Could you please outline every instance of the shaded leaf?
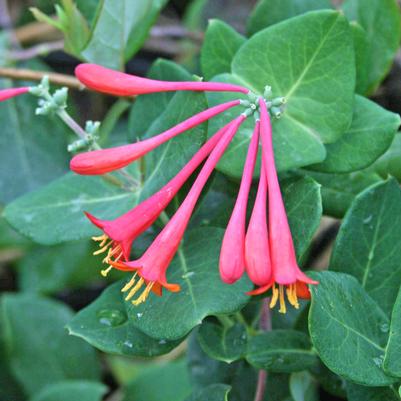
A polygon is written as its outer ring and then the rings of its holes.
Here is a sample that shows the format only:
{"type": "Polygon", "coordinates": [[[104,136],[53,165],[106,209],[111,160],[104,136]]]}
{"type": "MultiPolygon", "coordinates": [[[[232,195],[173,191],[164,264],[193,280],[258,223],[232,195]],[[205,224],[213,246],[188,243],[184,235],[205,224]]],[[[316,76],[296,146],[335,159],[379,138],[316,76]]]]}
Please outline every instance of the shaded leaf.
{"type": "Polygon", "coordinates": [[[212,384],[201,390],[196,392],[186,399],[186,401],[228,401],[228,395],[231,389],[231,387],[227,385],[223,384],[212,384]]]}
{"type": "Polygon", "coordinates": [[[398,392],[392,387],[368,387],[356,385],[357,384],[347,383],[347,396],[349,401],[385,401],[399,401],[400,397],[398,396],[398,392]]]}
{"type": "Polygon", "coordinates": [[[387,178],[388,175],[391,175],[397,178],[398,181],[401,181],[401,133],[398,133],[395,137],[390,147],[387,152],[378,159],[372,166],[373,170],[380,174],[383,178],[387,178]]]}

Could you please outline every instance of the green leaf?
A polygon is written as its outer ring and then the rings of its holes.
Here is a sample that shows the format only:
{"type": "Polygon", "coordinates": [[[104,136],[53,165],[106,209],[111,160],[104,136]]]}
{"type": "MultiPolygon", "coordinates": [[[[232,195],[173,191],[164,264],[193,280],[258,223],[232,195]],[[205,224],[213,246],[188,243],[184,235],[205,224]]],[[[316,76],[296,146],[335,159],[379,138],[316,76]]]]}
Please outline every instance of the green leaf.
{"type": "Polygon", "coordinates": [[[320,173],[308,171],[307,173],[321,185],[321,190],[324,214],[339,218],[343,217],[354,200],[356,195],[368,187],[383,180],[376,173],[364,170],[364,171],[347,174],[332,174],[320,173]]]}
{"type": "Polygon", "coordinates": [[[388,387],[368,387],[356,385],[357,384],[347,383],[347,396],[349,401],[400,401],[400,398],[397,391],[392,386],[388,387]]]}
{"type": "Polygon", "coordinates": [[[322,388],[328,393],[340,398],[346,398],[346,388],[347,382],[341,377],[335,374],[331,371],[321,362],[317,366],[310,370],[312,374],[317,380],[322,388]]]}
{"type": "Polygon", "coordinates": [[[356,86],[355,90],[357,93],[364,94],[369,78],[368,70],[366,67],[367,63],[369,63],[369,44],[368,37],[364,28],[356,21],[352,21],[350,24],[353,35],[355,53],[356,73],[356,86]]]}
{"type": "Polygon", "coordinates": [[[289,373],[304,370],[315,365],[318,361],[316,354],[313,350],[308,336],[301,332],[290,330],[275,330],[273,331],[260,334],[253,337],[249,340],[246,358],[249,363],[256,368],[278,373],[289,373]]]}
{"type": "Polygon", "coordinates": [[[395,0],[346,0],[342,6],[345,14],[351,21],[357,21],[364,29],[366,33],[366,39],[368,46],[367,52],[368,56],[368,62],[358,66],[358,72],[364,68],[367,71],[362,74],[367,77],[361,81],[358,87],[358,92],[362,94],[368,94],[373,92],[388,72],[398,49],[401,36],[400,14],[398,5],[395,0]]]}
{"type": "Polygon", "coordinates": [[[229,25],[220,20],[212,19],[209,23],[208,27],[206,31],[201,52],[201,67],[206,80],[210,80],[213,76],[231,71],[231,62],[236,52],[245,41],[244,37],[238,33],[229,25]]]}
{"type": "Polygon", "coordinates": [[[186,399],[186,401],[228,401],[228,395],[231,389],[231,387],[227,385],[223,384],[212,384],[196,392],[186,399]]]}
{"type": "Polygon", "coordinates": [[[88,221],[83,212],[87,211],[103,219],[109,219],[114,218],[134,207],[137,201],[137,193],[127,192],[109,183],[100,177],[81,176],[69,173],[41,189],[26,195],[9,204],[3,212],[6,219],[15,229],[37,242],[42,244],[49,245],[90,236],[95,234],[99,231],[88,221]]]}
{"type": "Polygon", "coordinates": [[[292,398],[296,401],[319,401],[317,383],[310,374],[309,372],[304,371],[302,372],[293,373],[290,378],[290,387],[292,398]]]}
{"type": "Polygon", "coordinates": [[[146,335],[136,328],[128,317],[128,309],[129,303],[124,301],[121,291],[122,283],[118,282],[109,287],[93,302],[88,306],[80,311],[68,324],[70,334],[80,337],[102,351],[109,353],[121,355],[140,356],[153,356],[166,354],[178,345],[180,341],[169,342],[165,340],[155,340],[146,335]]]}
{"type": "Polygon", "coordinates": [[[336,240],[330,263],[330,270],[349,273],[356,277],[368,294],[373,298],[386,314],[390,316],[401,282],[401,191],[396,181],[392,179],[378,184],[367,189],[357,197],[345,217],[336,240]]]}
{"type": "MultiPolygon", "coordinates": [[[[287,102],[282,118],[273,120],[275,156],[278,170],[283,171],[323,161],[327,155],[324,144],[334,142],[339,139],[351,123],[354,97],[355,72],[353,42],[348,22],[341,14],[333,11],[322,11],[308,13],[265,29],[252,37],[237,52],[232,63],[232,75],[228,74],[219,75],[213,80],[238,82],[258,94],[263,94],[265,85],[272,85],[274,96],[285,96],[287,102]]],[[[221,171],[231,176],[240,177],[249,141],[254,125],[252,121],[247,121],[240,128],[218,166],[221,171]]],[[[238,106],[213,119],[209,124],[208,134],[212,135],[217,129],[239,114],[238,106]]],[[[207,93],[208,100],[211,106],[230,99],[242,97],[234,94],[207,93]]]]}
{"type": "Polygon", "coordinates": [[[383,366],[386,372],[392,376],[401,377],[401,363],[399,355],[401,348],[401,314],[400,316],[401,308],[401,287],[395,302],[394,307],[392,312],[389,339],[387,344],[384,362],[383,366]]]}
{"type": "MultiPolygon", "coordinates": [[[[152,124],[165,110],[171,100],[174,96],[174,92],[162,92],[160,93],[152,93],[137,97],[132,107],[129,118],[128,133],[130,141],[134,141],[145,136],[146,132],[152,124]]],[[[162,59],[157,59],[152,65],[147,76],[152,79],[170,81],[189,81],[193,78],[184,68],[174,62],[162,59]]]]}
{"type": "Polygon", "coordinates": [[[250,283],[245,277],[232,285],[224,284],[220,278],[218,268],[218,261],[223,233],[223,230],[216,228],[202,228],[188,232],[184,240],[184,245],[178,252],[170,266],[167,273],[168,282],[180,284],[182,290],[178,293],[164,292],[162,297],[150,296],[146,302],[136,307],[131,305],[127,306],[130,321],[140,330],[152,337],[162,339],[171,340],[180,339],[196,326],[200,324],[206,316],[233,313],[241,309],[247,302],[249,298],[245,293],[251,289],[250,283]]]}
{"type": "Polygon", "coordinates": [[[247,22],[247,29],[249,36],[269,26],[310,11],[325,9],[330,9],[332,8],[330,0],[280,0],[279,2],[274,0],[260,0],[252,12],[247,22]]]}
{"type": "Polygon", "coordinates": [[[95,268],[99,269],[98,260],[92,256],[94,250],[92,245],[87,241],[81,241],[62,244],[50,247],[48,246],[44,247],[38,246],[27,252],[22,259],[18,261],[18,283],[21,291],[39,293],[54,293],[61,290],[80,287],[93,280],[95,268]]]}
{"type": "Polygon", "coordinates": [[[386,375],[382,368],[387,334],[382,327],[388,327],[389,321],[386,315],[360,285],[354,277],[342,273],[332,272],[323,272],[321,273],[313,273],[313,278],[319,281],[319,285],[311,286],[312,300],[309,315],[309,329],[312,342],[319,356],[327,367],[335,373],[355,383],[371,386],[385,386],[393,383],[395,379],[386,375]]]}
{"type": "Polygon", "coordinates": [[[8,356],[11,362],[11,368],[13,373],[29,395],[33,395],[49,384],[68,379],[93,380],[99,379],[100,369],[98,360],[93,349],[80,340],[69,336],[64,327],[67,322],[71,320],[73,314],[70,309],[61,303],[33,296],[8,294],[3,296],[1,306],[1,318],[4,325],[4,335],[8,356]]]}
{"type": "Polygon", "coordinates": [[[323,172],[332,173],[345,173],[362,169],[370,165],[389,148],[392,142],[400,124],[400,117],[396,114],[389,112],[373,102],[360,96],[355,96],[355,102],[353,120],[351,126],[343,136],[335,143],[326,145],[327,157],[322,163],[312,166],[313,169],[323,172]]]}
{"type": "Polygon", "coordinates": [[[119,69],[123,69],[124,63],[131,58],[136,51],[140,48],[147,36],[150,29],[158,14],[167,1],[163,0],[142,1],[133,3],[129,0],[103,0],[97,11],[97,17],[92,30],[90,38],[82,54],[88,61],[97,63],[110,68],[119,69]]]}
{"type": "Polygon", "coordinates": [[[284,180],[281,186],[283,196],[290,227],[292,234],[298,259],[303,257],[316,231],[319,226],[322,214],[322,207],[320,189],[320,185],[309,177],[304,178],[284,180]]]}
{"type": "Polygon", "coordinates": [[[395,137],[390,147],[387,152],[376,161],[372,167],[374,171],[381,175],[385,179],[389,175],[396,177],[398,181],[401,181],[401,133],[398,133],[395,137]]]}
{"type": "MultiPolygon", "coordinates": [[[[1,104],[0,111],[0,119],[3,123],[0,139],[0,203],[6,203],[25,193],[38,188],[63,174],[67,169],[68,155],[67,151],[66,130],[62,123],[54,118],[35,116],[35,109],[38,103],[31,95],[25,95],[8,101],[1,104]]],[[[0,80],[0,89],[7,87],[6,81],[0,80]]]]}
{"type": "Polygon", "coordinates": [[[107,391],[107,387],[102,383],[79,380],[72,380],[70,381],[63,381],[53,384],[47,386],[35,396],[30,399],[30,401],[69,401],[73,400],[86,401],[100,401],[107,391]]]}
{"type": "Polygon", "coordinates": [[[211,357],[218,360],[229,363],[242,358],[246,354],[247,337],[246,328],[240,324],[236,324],[231,327],[223,327],[218,324],[206,321],[202,323],[198,331],[198,340],[203,350],[211,357]]]}

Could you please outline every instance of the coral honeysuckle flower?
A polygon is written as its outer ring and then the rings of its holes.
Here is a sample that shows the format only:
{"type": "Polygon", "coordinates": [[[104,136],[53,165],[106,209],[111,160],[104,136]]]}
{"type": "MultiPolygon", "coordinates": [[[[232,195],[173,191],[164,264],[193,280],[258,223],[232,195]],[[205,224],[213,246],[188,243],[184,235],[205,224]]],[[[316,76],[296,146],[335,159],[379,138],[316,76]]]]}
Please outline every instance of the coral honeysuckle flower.
{"type": "Polygon", "coordinates": [[[160,134],[136,143],[112,148],[81,153],[72,158],[70,165],[71,170],[82,175],[95,175],[107,173],[126,166],[167,141],[180,134],[190,129],[231,108],[240,104],[240,100],[235,100],[218,105],[201,112],[191,117],[175,126],[160,134]]]}
{"type": "Polygon", "coordinates": [[[259,124],[257,121],[255,128],[249,147],[248,152],[244,166],[242,178],[236,202],[226,230],[224,236],[221,249],[219,266],[221,279],[227,284],[231,284],[238,280],[242,275],[245,269],[245,243],[246,213],[249,193],[252,182],[252,179],[258,151],[259,141],[259,124]]]}
{"type": "Polygon", "coordinates": [[[264,100],[260,98],[259,103],[261,120],[260,123],[260,129],[262,144],[262,156],[267,180],[268,194],[268,213],[269,243],[271,264],[273,273],[271,282],[254,293],[261,293],[273,285],[272,296],[270,307],[274,307],[279,300],[280,305],[280,313],[286,313],[285,291],[290,304],[297,308],[299,307],[297,293],[297,284],[304,292],[305,288],[305,284],[319,284],[303,273],[298,266],[292,237],[281,193],[275,165],[272,138],[272,129],[269,114],[264,100]]]}
{"type": "Polygon", "coordinates": [[[234,92],[249,93],[249,89],[236,85],[224,83],[212,82],[175,82],[161,81],[144,78],[109,69],[95,64],[89,64],[85,63],[77,66],[75,70],[76,77],[87,87],[93,90],[100,92],[118,96],[127,96],[145,94],[159,92],[188,90],[186,91],[227,91],[234,92]]]}
{"type": "MultiPolygon", "coordinates": [[[[176,176],[163,186],[160,190],[128,212],[113,220],[102,220],[95,217],[88,213],[86,215],[92,223],[104,231],[104,234],[93,239],[100,242],[100,249],[93,253],[96,255],[108,251],[103,263],[107,263],[111,260],[117,261],[121,259],[128,261],[133,241],[141,234],[152,225],[190,176],[208,156],[218,143],[227,129],[221,129],[206,142],[176,176]]],[[[113,266],[111,264],[107,269],[101,271],[105,277],[113,266]]]]}
{"type": "Polygon", "coordinates": [[[162,287],[174,292],[181,290],[178,284],[168,283],[166,277],[166,271],[177,251],[195,206],[204,187],[213,170],[246,116],[242,115],[234,120],[225,127],[223,136],[210,154],[184,200],[173,216],[159,234],[150,246],[140,258],[136,260],[128,262],[115,262],[111,261],[111,264],[118,269],[125,271],[136,271],[131,280],[123,287],[122,292],[128,292],[125,300],[130,300],[146,282],[146,286],[141,295],[131,303],[137,305],[145,301],[151,290],[160,294],[162,287]]]}
{"type": "Polygon", "coordinates": [[[0,102],[3,101],[4,101],[10,98],[18,96],[22,94],[28,93],[30,88],[28,87],[21,87],[17,88],[12,88],[0,90],[0,102]]]}

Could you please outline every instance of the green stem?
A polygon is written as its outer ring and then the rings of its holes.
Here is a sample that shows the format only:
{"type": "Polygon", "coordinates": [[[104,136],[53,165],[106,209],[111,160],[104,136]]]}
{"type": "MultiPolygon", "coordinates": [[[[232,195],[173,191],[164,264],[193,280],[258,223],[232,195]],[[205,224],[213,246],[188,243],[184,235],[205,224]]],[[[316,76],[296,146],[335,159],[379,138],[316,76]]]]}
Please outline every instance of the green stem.
{"type": "Polygon", "coordinates": [[[227,329],[231,327],[235,324],[233,320],[231,318],[226,315],[218,315],[216,317],[223,326],[227,329]]]}

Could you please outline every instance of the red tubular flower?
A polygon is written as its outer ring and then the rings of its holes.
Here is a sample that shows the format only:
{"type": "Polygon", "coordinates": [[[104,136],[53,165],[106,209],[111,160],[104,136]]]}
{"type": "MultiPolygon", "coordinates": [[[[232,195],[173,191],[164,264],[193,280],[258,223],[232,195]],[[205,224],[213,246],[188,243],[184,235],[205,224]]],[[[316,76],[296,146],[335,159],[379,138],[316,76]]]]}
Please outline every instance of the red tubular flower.
{"type": "Polygon", "coordinates": [[[10,98],[18,96],[25,93],[29,92],[29,87],[21,87],[19,88],[12,88],[0,90],[0,102],[3,101],[4,101],[10,98]]]}
{"type": "Polygon", "coordinates": [[[201,112],[191,117],[175,126],[160,134],[136,143],[112,148],[81,153],[77,155],[71,160],[70,165],[71,170],[82,175],[97,175],[107,173],[126,166],[167,141],[180,134],[186,131],[235,106],[239,105],[240,101],[236,100],[218,105],[201,112]]]}
{"type": "MultiPolygon", "coordinates": [[[[267,183],[265,169],[262,159],[259,183],[255,202],[246,235],[245,246],[245,257],[247,273],[252,282],[259,286],[267,286],[271,281],[272,272],[270,256],[266,209],[267,207],[267,183]]],[[[247,293],[253,295],[254,291],[247,293]]]]}
{"type": "MultiPolygon", "coordinates": [[[[117,261],[121,259],[128,261],[133,241],[141,234],[153,224],[160,214],[166,207],[192,173],[193,173],[211,152],[225,133],[226,127],[220,130],[202,146],[189,162],[184,166],[180,172],[156,193],[138,205],[128,212],[113,220],[100,220],[88,213],[86,215],[92,223],[104,231],[104,235],[92,238],[96,241],[100,241],[100,249],[93,254],[99,254],[108,251],[107,255],[104,260],[104,263],[108,263],[112,260],[117,261]]],[[[106,276],[112,267],[112,266],[102,271],[102,275],[106,276]]]]}
{"type": "Polygon", "coordinates": [[[114,267],[124,271],[136,271],[135,275],[126,285],[121,291],[125,292],[129,290],[126,300],[130,299],[134,296],[144,283],[146,283],[145,291],[135,300],[131,302],[135,305],[144,302],[152,289],[159,294],[162,287],[174,292],[179,291],[181,287],[177,284],[167,283],[166,275],[166,271],[169,265],[177,251],[197,201],[203,188],[219,160],[243,121],[246,117],[242,114],[226,126],[224,135],[210,154],[183,202],[173,216],[143,255],[139,259],[125,263],[117,262],[111,262],[114,267]],[[140,277],[138,282],[135,282],[137,274],[140,277]]]}
{"type": "Polygon", "coordinates": [[[246,212],[249,193],[252,182],[253,173],[257,157],[259,141],[259,123],[257,123],[249,146],[248,152],[243,171],[243,174],[237,199],[223,239],[220,255],[220,261],[219,265],[221,278],[226,284],[231,284],[238,280],[242,275],[245,269],[245,238],[246,212]]]}
{"type": "Polygon", "coordinates": [[[77,66],[75,70],[76,77],[87,87],[93,90],[100,92],[118,96],[126,96],[137,95],[160,92],[186,90],[187,91],[223,91],[249,93],[248,89],[238,85],[224,83],[210,82],[173,82],[153,80],[132,75],[113,70],[94,64],[88,64],[84,63],[77,66]]]}
{"type": "Polygon", "coordinates": [[[270,306],[274,307],[279,300],[280,304],[280,312],[285,314],[286,310],[284,287],[286,287],[286,293],[290,304],[297,308],[299,307],[297,295],[297,284],[305,288],[305,284],[319,284],[305,275],[298,266],[291,233],[281,193],[275,165],[272,138],[272,131],[270,119],[264,99],[260,99],[259,102],[261,117],[262,156],[266,174],[268,190],[269,232],[269,238],[270,254],[273,273],[272,283],[263,288],[259,289],[259,293],[273,285],[273,293],[270,306]]]}

